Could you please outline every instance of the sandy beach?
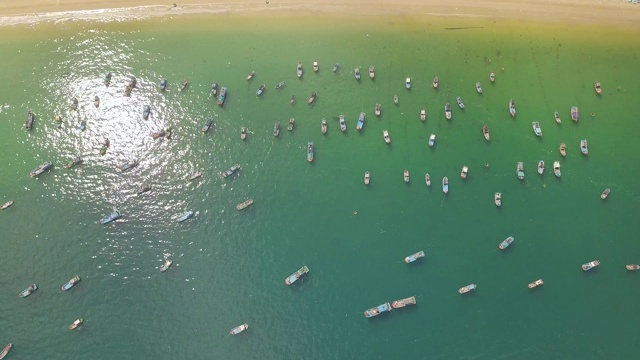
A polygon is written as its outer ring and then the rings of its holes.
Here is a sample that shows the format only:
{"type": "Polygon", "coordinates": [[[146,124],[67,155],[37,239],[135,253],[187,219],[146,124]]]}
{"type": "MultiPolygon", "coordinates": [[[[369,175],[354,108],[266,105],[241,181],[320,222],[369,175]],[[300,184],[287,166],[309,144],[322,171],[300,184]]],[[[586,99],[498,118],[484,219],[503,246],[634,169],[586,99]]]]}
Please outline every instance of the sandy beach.
{"type": "Polygon", "coordinates": [[[579,23],[591,26],[596,24],[630,28],[640,28],[640,5],[631,4],[624,0],[558,0],[554,1],[530,0],[405,0],[398,2],[387,0],[350,0],[346,2],[331,0],[258,0],[254,1],[238,0],[226,0],[222,2],[216,2],[209,0],[190,0],[186,3],[161,2],[151,0],[4,0],[0,6],[0,24],[9,25],[39,21],[69,19],[100,19],[175,15],[182,14],[215,13],[221,14],[253,12],[272,13],[287,13],[294,12],[309,15],[327,13],[336,13],[366,15],[390,15],[428,17],[474,17],[487,18],[493,21],[512,20],[532,22],[579,23]]]}

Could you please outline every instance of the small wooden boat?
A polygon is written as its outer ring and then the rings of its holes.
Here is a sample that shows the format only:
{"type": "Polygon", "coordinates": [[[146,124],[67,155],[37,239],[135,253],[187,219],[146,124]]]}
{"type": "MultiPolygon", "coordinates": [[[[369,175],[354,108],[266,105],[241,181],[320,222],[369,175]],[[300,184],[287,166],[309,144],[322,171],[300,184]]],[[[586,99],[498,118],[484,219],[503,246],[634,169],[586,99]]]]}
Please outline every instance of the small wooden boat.
{"type": "Polygon", "coordinates": [[[432,85],[434,89],[437,89],[439,84],[439,81],[438,76],[435,76],[432,82],[432,85]]]}
{"type": "Polygon", "coordinates": [[[0,206],[0,210],[4,210],[8,208],[14,204],[14,201],[8,201],[6,202],[0,206]]]}
{"type": "Polygon", "coordinates": [[[230,331],[230,335],[235,335],[240,333],[248,329],[248,324],[244,323],[246,324],[243,324],[234,328],[230,331]]]}
{"type": "Polygon", "coordinates": [[[484,125],[482,128],[482,132],[486,141],[490,141],[490,133],[487,125],[484,125]]]}
{"type": "Polygon", "coordinates": [[[187,88],[188,84],[188,80],[184,80],[181,84],[178,90],[181,91],[185,90],[187,88]]]}
{"type": "Polygon", "coordinates": [[[360,80],[361,76],[360,74],[360,70],[359,68],[355,68],[354,71],[354,75],[356,79],[356,80],[360,80]]]}
{"type": "Polygon", "coordinates": [[[499,249],[503,250],[507,248],[514,240],[514,238],[513,236],[509,236],[509,237],[502,241],[499,245],[499,249]]]}
{"type": "Polygon", "coordinates": [[[458,105],[460,109],[464,109],[464,107],[465,107],[463,102],[462,101],[460,96],[457,96],[456,99],[458,105]]]}
{"type": "Polygon", "coordinates": [[[83,319],[77,319],[70,325],[69,326],[69,330],[73,330],[77,328],[82,325],[83,321],[83,319]]]}
{"type": "Polygon", "coordinates": [[[571,108],[571,118],[574,122],[578,122],[579,116],[579,114],[578,107],[574,106],[572,107],[571,108]]]}
{"type": "Polygon", "coordinates": [[[390,139],[389,132],[387,130],[383,130],[383,137],[386,144],[390,144],[391,140],[390,139]]]}
{"type": "Polygon", "coordinates": [[[124,163],[120,166],[120,171],[123,172],[129,171],[138,165],[138,161],[135,159],[131,160],[130,160],[124,163]]]}
{"type": "Polygon", "coordinates": [[[191,211],[186,211],[186,212],[179,216],[176,220],[176,222],[180,223],[185,221],[193,216],[193,212],[191,211]]]}
{"type": "Polygon", "coordinates": [[[34,116],[31,110],[28,110],[26,117],[25,124],[25,129],[27,130],[31,130],[33,126],[34,118],[34,116]]]}
{"type": "Polygon", "coordinates": [[[476,284],[472,284],[465,286],[459,289],[458,292],[461,294],[467,293],[472,290],[474,290],[477,288],[476,284]]]}
{"type": "Polygon", "coordinates": [[[105,155],[108,149],[108,147],[106,146],[101,146],[99,150],[99,154],[101,155],[105,155]]]}
{"type": "Polygon", "coordinates": [[[30,172],[30,176],[33,177],[35,177],[50,169],[52,166],[52,162],[50,161],[46,161],[37,168],[30,172]]]}
{"type": "Polygon", "coordinates": [[[391,304],[392,308],[396,309],[405,307],[408,305],[415,305],[416,301],[415,296],[411,296],[411,297],[394,301],[391,304]]]}
{"type": "Polygon", "coordinates": [[[496,192],[494,195],[494,201],[496,206],[500,207],[501,205],[501,192],[496,192]]]}
{"type": "Polygon", "coordinates": [[[314,143],[312,142],[308,142],[307,156],[307,160],[310,164],[313,160],[314,156],[314,143]]]}
{"type": "Polygon", "coordinates": [[[291,117],[293,118],[290,118],[287,128],[288,131],[292,131],[294,129],[295,123],[295,118],[291,117]]]}
{"type": "Polygon", "coordinates": [[[369,76],[372,80],[375,76],[375,70],[373,65],[370,65],[369,70],[369,76]]]}
{"type": "Polygon", "coordinates": [[[161,130],[151,133],[151,137],[154,139],[157,139],[161,137],[165,137],[166,135],[166,134],[164,130],[165,129],[161,129],[161,130]]]}
{"type": "Polygon", "coordinates": [[[442,189],[444,194],[448,194],[449,188],[448,177],[444,176],[442,182],[442,189]]]}
{"type": "Polygon", "coordinates": [[[280,124],[277,120],[274,124],[274,129],[273,133],[274,137],[278,137],[280,133],[280,124]]]}
{"type": "Polygon", "coordinates": [[[445,113],[445,117],[447,120],[451,120],[452,116],[451,108],[450,103],[447,102],[445,105],[444,109],[445,113]]]}
{"type": "Polygon", "coordinates": [[[626,269],[630,271],[640,270],[638,269],[640,269],[640,265],[636,264],[631,264],[633,265],[626,265],[626,269]]]}
{"type": "Polygon", "coordinates": [[[197,172],[193,173],[193,174],[189,176],[187,180],[190,181],[200,178],[203,175],[199,172],[197,172]]]}
{"type": "Polygon", "coordinates": [[[512,99],[510,99],[509,102],[509,111],[511,116],[514,117],[516,116],[516,112],[515,101],[512,99]]]}
{"type": "Polygon", "coordinates": [[[339,67],[339,63],[335,63],[333,67],[333,71],[334,73],[338,71],[339,67]]]}
{"type": "Polygon", "coordinates": [[[408,264],[413,262],[421,258],[424,258],[425,256],[425,255],[424,251],[420,251],[405,257],[404,262],[408,264]]]}
{"type": "Polygon", "coordinates": [[[554,118],[557,124],[561,124],[561,119],[558,112],[556,110],[554,113],[554,118]]]}
{"type": "Polygon", "coordinates": [[[562,157],[566,156],[566,145],[565,143],[561,143],[559,147],[559,150],[562,157]]]}
{"type": "Polygon", "coordinates": [[[394,104],[397,105],[398,105],[399,101],[398,96],[396,95],[394,95],[393,100],[394,104]]]}
{"type": "Polygon", "coordinates": [[[83,161],[83,159],[79,156],[75,158],[72,161],[65,164],[64,163],[64,167],[68,169],[71,168],[75,167],[77,165],[81,164],[83,161]]]}
{"type": "Polygon", "coordinates": [[[425,182],[427,187],[430,187],[431,185],[431,180],[430,175],[431,174],[427,173],[425,175],[425,182]]]}
{"type": "Polygon", "coordinates": [[[33,284],[18,294],[18,296],[22,298],[26,298],[27,297],[38,289],[37,285],[35,284],[33,284]]]}
{"type": "Polygon", "coordinates": [[[104,78],[104,82],[105,86],[109,86],[110,85],[111,77],[112,79],[112,75],[109,71],[105,76],[104,78]]]}
{"type": "Polygon", "coordinates": [[[480,94],[482,94],[483,90],[482,89],[481,83],[480,82],[476,82],[475,87],[476,85],[476,91],[480,94]]]}
{"type": "Polygon", "coordinates": [[[60,114],[55,115],[55,119],[54,117],[56,123],[60,123],[62,122],[62,118],[60,114]]]}
{"type": "Polygon", "coordinates": [[[420,119],[421,121],[425,121],[426,119],[426,111],[423,107],[423,109],[421,109],[420,114],[420,119]]]}
{"type": "Polygon", "coordinates": [[[365,113],[363,112],[361,112],[358,119],[356,127],[356,130],[361,131],[363,127],[365,119],[365,113]]]}
{"type": "Polygon", "coordinates": [[[407,170],[405,170],[404,173],[404,182],[407,183],[408,183],[410,179],[409,175],[409,171],[407,170]]]}
{"type": "Polygon", "coordinates": [[[218,89],[218,84],[215,80],[211,85],[210,95],[213,97],[217,97],[218,89]]]}
{"type": "Polygon", "coordinates": [[[528,284],[528,288],[531,289],[536,287],[540,285],[543,285],[544,283],[542,279],[539,279],[533,282],[528,284]]]}
{"type": "Polygon", "coordinates": [[[435,144],[436,136],[435,134],[431,134],[428,141],[428,145],[431,147],[433,147],[435,144]]]}
{"type": "Polygon", "coordinates": [[[381,104],[377,103],[375,106],[375,114],[376,116],[380,116],[381,114],[381,104]]]}
{"type": "Polygon", "coordinates": [[[317,60],[314,60],[313,65],[313,70],[314,72],[318,72],[319,70],[319,66],[317,60]]]}
{"type": "Polygon", "coordinates": [[[304,265],[298,270],[289,276],[285,279],[285,283],[286,285],[290,285],[296,282],[300,277],[309,272],[308,266],[304,265]]]}
{"type": "Polygon", "coordinates": [[[151,111],[151,109],[149,105],[145,105],[143,109],[143,119],[146,120],[148,119],[151,111]]]}
{"type": "Polygon", "coordinates": [[[134,76],[129,82],[126,87],[125,90],[125,96],[130,96],[134,88],[135,88],[137,84],[137,80],[134,76]]]}
{"type": "Polygon", "coordinates": [[[167,81],[166,79],[162,79],[160,83],[160,87],[161,91],[166,91],[167,85],[167,81]]]}
{"type": "Polygon", "coordinates": [[[592,269],[600,265],[600,264],[599,260],[595,260],[584,264],[581,266],[583,271],[587,271],[592,269]]]}
{"type": "Polygon", "coordinates": [[[582,139],[580,143],[580,147],[582,154],[587,155],[588,153],[588,144],[586,139],[582,139]]]}
{"type": "Polygon", "coordinates": [[[524,171],[524,167],[523,162],[518,162],[517,165],[517,175],[518,179],[523,180],[525,177],[524,171]]]}
{"type": "Polygon", "coordinates": [[[292,95],[291,99],[290,97],[290,103],[292,106],[295,102],[295,95],[292,95]]]}
{"type": "Polygon", "coordinates": [[[261,84],[256,92],[256,96],[261,96],[263,93],[265,89],[265,84],[261,84]]]}
{"type": "Polygon", "coordinates": [[[607,188],[601,193],[601,199],[603,200],[607,198],[610,192],[610,190],[611,189],[607,188]]]}
{"type": "Polygon", "coordinates": [[[496,73],[492,72],[491,71],[489,79],[491,83],[494,83],[495,81],[495,74],[496,73]]]}
{"type": "Polygon", "coordinates": [[[597,95],[601,95],[602,93],[601,85],[599,81],[598,83],[597,80],[594,84],[594,89],[597,95]]]}
{"type": "Polygon", "coordinates": [[[553,165],[554,175],[559,178],[560,176],[561,178],[561,172],[560,165],[559,161],[555,161],[553,165]]]}
{"type": "Polygon", "coordinates": [[[211,118],[208,118],[205,123],[201,130],[202,130],[203,133],[207,133],[210,129],[212,127],[213,121],[211,118]]]}
{"type": "Polygon", "coordinates": [[[245,127],[241,127],[241,140],[245,140],[247,135],[247,128],[245,127]]]}
{"type": "Polygon", "coordinates": [[[541,130],[539,122],[532,122],[532,127],[535,135],[539,137],[543,136],[542,135],[542,130],[541,130]]]}
{"type": "Polygon", "coordinates": [[[314,90],[314,93],[313,91],[307,101],[307,104],[312,104],[315,100],[317,96],[317,94],[314,90]]]}
{"type": "Polygon", "coordinates": [[[77,284],[82,279],[77,275],[76,275],[61,287],[61,291],[67,291],[77,284]]]}
{"type": "Polygon", "coordinates": [[[238,204],[237,204],[236,208],[239,212],[240,211],[245,209],[254,203],[253,199],[248,199],[243,202],[238,204]]]}
{"type": "Polygon", "coordinates": [[[468,172],[468,168],[465,164],[462,168],[461,173],[460,175],[462,179],[466,179],[468,172]]]}
{"type": "Polygon", "coordinates": [[[6,345],[0,353],[0,359],[4,359],[9,352],[12,348],[12,343],[10,343],[6,345]]]}
{"type": "Polygon", "coordinates": [[[98,108],[100,104],[100,100],[99,96],[96,95],[94,98],[94,105],[97,109],[98,108]]]}
{"type": "Polygon", "coordinates": [[[405,80],[405,87],[408,89],[412,88],[411,87],[411,80],[408,76],[405,80]]]}
{"type": "Polygon", "coordinates": [[[279,82],[278,84],[276,84],[275,88],[278,89],[282,88],[285,84],[285,81],[283,81],[279,82]]]}
{"type": "Polygon", "coordinates": [[[322,134],[326,134],[327,130],[327,123],[326,118],[323,118],[321,122],[321,130],[322,134]]]}
{"type": "Polygon", "coordinates": [[[346,132],[347,128],[345,120],[344,115],[339,115],[339,120],[340,128],[342,132],[346,132]]]}
{"type": "Polygon", "coordinates": [[[159,270],[161,271],[159,272],[164,272],[168,270],[171,266],[173,262],[173,261],[167,258],[165,258],[165,261],[161,266],[159,270]]]}
{"type": "Polygon", "coordinates": [[[300,62],[298,62],[297,67],[297,77],[300,78],[301,78],[303,74],[303,70],[302,63],[300,62]]]}
{"type": "Polygon", "coordinates": [[[366,171],[364,175],[364,183],[365,185],[369,185],[370,179],[370,175],[369,171],[366,171]]]}
{"type": "Polygon", "coordinates": [[[71,110],[77,110],[78,104],[78,102],[77,98],[74,97],[72,100],[72,103],[70,107],[71,107],[71,110]]]}
{"type": "Polygon", "coordinates": [[[100,223],[104,225],[114,221],[120,218],[122,215],[119,211],[115,210],[107,216],[101,219],[100,222],[100,223]]]}
{"type": "Polygon", "coordinates": [[[222,107],[226,99],[227,93],[227,89],[226,87],[222,87],[219,94],[217,100],[217,104],[222,107]]]}
{"type": "Polygon", "coordinates": [[[372,308],[365,311],[364,314],[365,317],[368,318],[374,317],[378,315],[386,312],[390,312],[392,309],[390,303],[387,302],[383,304],[372,308]]]}
{"type": "Polygon", "coordinates": [[[537,170],[540,175],[542,175],[544,171],[544,166],[545,164],[543,160],[540,160],[538,163],[537,170]]]}
{"type": "Polygon", "coordinates": [[[247,81],[251,80],[254,76],[255,75],[255,71],[251,71],[247,76],[246,79],[247,81]]]}
{"type": "Polygon", "coordinates": [[[225,178],[230,176],[235,173],[235,172],[241,168],[239,164],[234,164],[234,165],[224,172],[221,172],[220,175],[223,178],[225,178]]]}
{"type": "Polygon", "coordinates": [[[83,119],[79,121],[78,128],[81,130],[79,131],[84,131],[86,128],[86,121],[87,120],[83,119]]]}
{"type": "Polygon", "coordinates": [[[137,195],[140,195],[151,190],[152,188],[151,184],[147,183],[144,183],[141,188],[137,191],[137,195]]]}

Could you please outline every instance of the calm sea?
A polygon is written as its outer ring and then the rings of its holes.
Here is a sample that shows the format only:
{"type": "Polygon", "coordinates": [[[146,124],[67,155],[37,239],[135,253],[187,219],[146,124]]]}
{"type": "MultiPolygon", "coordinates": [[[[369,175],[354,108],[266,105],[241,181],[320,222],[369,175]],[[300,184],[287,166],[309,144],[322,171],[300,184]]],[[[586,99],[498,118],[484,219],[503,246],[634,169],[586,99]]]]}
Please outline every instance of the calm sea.
{"type": "Polygon", "coordinates": [[[640,273],[625,271],[625,264],[640,263],[638,165],[640,119],[637,33],[562,25],[512,24],[485,20],[324,16],[312,17],[210,15],[121,22],[65,22],[0,28],[0,165],[0,202],[14,200],[16,204],[0,213],[0,346],[12,342],[11,359],[481,359],[630,359],[638,351],[637,323],[640,273]],[[369,307],[415,295],[418,304],[367,320],[362,314],[369,307]],[[208,94],[213,80],[230,90],[222,108],[208,94]],[[311,272],[289,288],[283,279],[306,264],[311,272]],[[29,172],[49,159],[55,167],[38,178],[29,178],[29,172]],[[124,216],[105,227],[97,222],[116,207],[124,216]],[[15,296],[34,281],[41,288],[25,300],[15,296]],[[22,125],[29,108],[36,115],[34,129],[26,132],[22,125]],[[222,180],[218,174],[237,162],[242,168],[236,175],[222,180]],[[424,249],[426,258],[407,266],[404,256],[424,249]],[[59,288],[77,273],[83,281],[66,293],[59,288]],[[585,274],[579,265],[597,258],[602,266],[585,274]],[[171,127],[173,138],[152,139],[150,133],[171,127]],[[139,83],[130,97],[124,96],[125,85],[134,76],[139,83]],[[526,178],[520,182],[515,175],[517,161],[524,161],[526,178]],[[249,331],[229,337],[229,329],[248,322],[249,331]],[[135,158],[140,164],[124,174],[117,167],[135,158]],[[165,255],[175,261],[167,273],[158,272],[165,255]],[[313,164],[306,161],[307,142],[316,144],[313,164]],[[62,165],[81,155],[85,163],[68,170],[62,165]],[[504,252],[497,245],[510,234],[516,241],[504,252]],[[472,282],[479,289],[463,296],[456,290],[472,282]],[[363,131],[354,129],[359,112],[367,113],[363,131]],[[516,99],[517,118],[508,116],[508,99],[516,99]],[[190,209],[194,218],[179,224],[174,218],[190,209]],[[579,123],[570,121],[570,106],[580,107],[579,123]],[[453,120],[444,120],[444,103],[452,103],[453,120]],[[337,116],[345,114],[348,132],[340,133],[337,116]],[[580,154],[580,139],[589,139],[589,156],[580,154]],[[238,212],[235,205],[251,197],[253,206],[238,212]],[[553,177],[552,163],[561,161],[562,178],[553,177]],[[529,291],[527,283],[542,277],[544,286],[529,291]],[[539,120],[544,136],[536,138],[531,122],[539,120]],[[73,332],[66,327],[79,317],[86,323],[73,332]],[[106,137],[112,144],[103,157],[98,150],[106,137]],[[450,178],[449,195],[440,190],[443,176],[450,178]],[[145,181],[153,185],[151,192],[135,195],[145,181]],[[494,206],[493,195],[502,191],[503,207],[494,206]],[[210,132],[200,131],[208,117],[215,122],[210,132]],[[484,141],[481,128],[488,124],[492,141],[484,141]],[[281,121],[281,136],[273,137],[274,121],[281,121]],[[543,176],[535,171],[539,159],[547,164],[543,176]],[[142,118],[144,104],[153,108],[148,121],[142,118]],[[319,97],[310,107],[305,101],[313,90],[319,97]],[[320,133],[321,118],[328,119],[328,134],[320,133]],[[592,87],[600,80],[604,94],[597,97],[592,87]],[[381,131],[388,130],[393,142],[385,146],[381,131]],[[438,138],[433,149],[426,145],[431,132],[438,138]],[[297,62],[303,62],[304,77],[296,78],[297,62]],[[559,143],[567,143],[567,157],[559,156],[559,143]],[[254,95],[260,83],[267,86],[262,98],[254,95]],[[168,91],[159,92],[160,79],[168,79],[168,91]],[[462,165],[470,167],[466,181],[459,176],[462,165]],[[114,74],[110,86],[102,84],[106,72],[114,74]],[[248,139],[240,141],[240,127],[248,127],[248,139]],[[197,170],[204,175],[193,182],[186,178],[197,170]],[[363,185],[364,171],[371,172],[371,185],[363,185]],[[401,180],[405,168],[411,172],[410,184],[401,180]],[[604,188],[612,189],[606,202],[599,198],[604,188]],[[375,65],[375,79],[368,79],[368,65],[375,65]],[[455,98],[460,95],[467,108],[458,109],[455,98]],[[382,104],[382,116],[374,116],[375,103],[382,104]],[[436,74],[441,84],[435,91],[430,84],[436,74]],[[434,184],[428,188],[423,178],[428,171],[434,184]],[[296,120],[293,131],[285,129],[290,117],[296,120]],[[357,66],[363,73],[360,82],[352,74],[357,66]],[[76,111],[69,107],[74,96],[80,102],[76,111]],[[483,94],[476,93],[475,81],[482,82],[483,94]],[[420,122],[420,109],[426,109],[427,121],[420,122]],[[563,123],[555,124],[554,110],[559,112],[563,123]],[[319,62],[320,72],[311,71],[314,59],[319,62]],[[405,89],[405,77],[411,77],[412,89],[405,89]],[[177,91],[185,78],[190,86],[177,91]]]}

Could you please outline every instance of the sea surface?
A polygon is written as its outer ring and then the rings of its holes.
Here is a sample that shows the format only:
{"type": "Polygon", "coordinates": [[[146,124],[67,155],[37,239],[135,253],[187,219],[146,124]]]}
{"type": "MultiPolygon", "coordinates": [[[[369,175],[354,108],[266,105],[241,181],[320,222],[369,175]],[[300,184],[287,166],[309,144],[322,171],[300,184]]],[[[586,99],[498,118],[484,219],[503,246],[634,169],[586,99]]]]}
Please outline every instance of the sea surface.
{"type": "Polygon", "coordinates": [[[0,213],[0,345],[14,343],[9,359],[632,359],[640,341],[637,331],[640,272],[625,271],[625,265],[640,263],[640,194],[638,188],[640,141],[639,37],[630,31],[560,24],[511,23],[493,19],[387,17],[229,15],[225,14],[108,22],[63,21],[0,28],[0,165],[0,204],[12,199],[16,204],[0,213]],[[366,320],[363,310],[414,295],[418,304],[366,320]],[[208,93],[213,80],[229,90],[222,107],[208,93]],[[305,264],[311,271],[292,286],[285,286],[284,279],[305,264]],[[29,172],[48,159],[55,165],[48,173],[30,179],[29,172]],[[116,208],[124,217],[106,226],[98,221],[116,208]],[[77,273],[83,281],[65,293],[59,288],[77,273]],[[25,300],[15,295],[34,282],[40,289],[25,300]],[[22,128],[28,109],[36,115],[33,131],[22,128]],[[427,257],[408,265],[402,259],[422,249],[427,257]],[[218,175],[237,162],[242,170],[224,180],[218,175]],[[136,159],[140,164],[128,173],[117,170],[124,162],[136,159]],[[172,139],[150,137],[150,133],[171,127],[172,139]],[[598,258],[601,266],[583,273],[580,265],[598,258]],[[516,162],[524,161],[526,180],[516,179],[516,162]],[[306,162],[307,142],[315,143],[314,162],[306,162]],[[229,329],[248,322],[246,332],[230,337],[229,329]],[[138,83],[129,98],[123,93],[132,76],[138,83]],[[68,170],[63,166],[79,155],[85,163],[68,170]],[[497,245],[509,235],[516,239],[504,252],[497,245]],[[458,289],[473,282],[477,291],[460,296],[458,289]],[[366,112],[365,128],[356,132],[358,113],[366,112]],[[255,204],[241,212],[235,205],[251,197],[255,204]],[[570,121],[570,106],[580,107],[579,122],[570,121]],[[166,256],[174,261],[167,273],[158,272],[166,256]],[[444,103],[452,103],[453,120],[445,121],[444,103]],[[517,101],[517,117],[509,116],[508,99],[517,101]],[[348,129],[342,134],[336,117],[344,113],[348,129]],[[531,122],[539,120],[544,136],[536,138],[531,122]],[[176,217],[189,209],[195,216],[179,224],[176,217]],[[74,332],[66,328],[79,317],[85,324],[74,332]],[[589,155],[580,154],[580,139],[588,139],[589,155]],[[103,157],[98,150],[107,137],[112,145],[103,157]],[[561,162],[562,178],[553,176],[552,163],[561,162]],[[145,181],[153,185],[151,192],[135,195],[145,181]],[[531,291],[526,285],[540,277],[545,284],[531,291]],[[215,122],[208,134],[200,131],[208,117],[215,122]],[[494,206],[494,192],[502,192],[502,207],[494,206]],[[481,129],[488,124],[492,140],[484,141],[481,129]],[[449,194],[442,193],[442,177],[449,177],[449,194]],[[274,121],[282,123],[280,137],[273,137],[274,121]],[[148,121],[142,118],[144,104],[153,108],[148,121]],[[328,134],[320,133],[321,118],[328,119],[328,134]],[[539,159],[546,162],[543,176],[535,171],[539,159]],[[592,87],[600,80],[604,93],[598,97],[592,87]],[[319,94],[312,106],[305,102],[313,90],[319,94]],[[559,143],[567,143],[567,157],[559,156],[559,143]],[[305,74],[298,80],[295,69],[300,60],[305,74]],[[391,145],[384,144],[382,130],[390,131],[391,145]],[[437,137],[434,148],[426,146],[431,132],[437,137]],[[470,168],[465,181],[459,176],[463,164],[470,168]],[[159,91],[160,79],[168,79],[167,92],[159,91]],[[240,140],[240,127],[248,127],[248,139],[240,140]],[[365,171],[371,172],[371,185],[362,184],[365,171]],[[114,74],[109,87],[103,83],[106,72],[114,74]],[[437,74],[441,85],[435,91],[430,83],[437,74]],[[368,65],[375,65],[375,79],[368,78],[368,65]],[[363,79],[356,81],[352,71],[359,66],[363,79]],[[261,98],[255,94],[260,83],[267,86],[261,98]],[[382,104],[382,116],[374,116],[375,103],[382,104]],[[599,196],[606,187],[612,192],[604,202],[599,196]],[[186,180],[194,171],[204,174],[195,181],[186,180]],[[74,96],[80,102],[77,111],[69,107],[74,96]],[[411,182],[403,182],[403,170],[410,170],[411,182]],[[295,129],[286,130],[289,118],[295,117],[295,129]],[[185,91],[177,91],[183,79],[190,81],[185,91]],[[455,98],[461,96],[466,109],[457,108],[455,98]],[[483,94],[476,93],[475,81],[482,82],[483,94]],[[424,184],[427,171],[433,180],[430,188],[424,184]],[[555,124],[553,111],[560,113],[562,124],[555,124]],[[419,121],[421,108],[426,109],[427,121],[419,121]],[[320,72],[311,71],[314,59],[319,62],[320,72]],[[412,89],[405,89],[405,77],[411,77],[412,89]]]}

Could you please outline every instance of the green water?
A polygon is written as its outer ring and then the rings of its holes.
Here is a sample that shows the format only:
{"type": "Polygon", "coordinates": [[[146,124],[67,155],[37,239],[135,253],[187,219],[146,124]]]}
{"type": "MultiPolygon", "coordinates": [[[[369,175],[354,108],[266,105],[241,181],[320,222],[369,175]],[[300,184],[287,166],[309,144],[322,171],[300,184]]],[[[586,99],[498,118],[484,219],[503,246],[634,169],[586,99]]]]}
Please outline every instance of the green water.
{"type": "Polygon", "coordinates": [[[3,55],[0,94],[0,202],[15,200],[14,206],[1,212],[0,345],[14,343],[10,358],[132,359],[149,358],[213,359],[454,359],[631,358],[637,349],[636,323],[639,273],[625,271],[625,264],[640,263],[640,245],[636,240],[640,199],[636,185],[639,123],[638,38],[616,30],[598,31],[570,26],[549,26],[542,31],[534,25],[455,19],[455,24],[437,19],[320,17],[299,19],[255,16],[182,17],[118,23],[71,22],[0,29],[0,51],[3,55]],[[415,294],[418,305],[366,320],[361,313],[368,308],[415,294]],[[230,89],[226,104],[220,108],[208,94],[213,80],[230,89]],[[283,279],[306,264],[311,272],[289,288],[283,279]],[[97,222],[116,206],[125,216],[106,227],[97,222]],[[48,159],[55,167],[35,180],[27,173],[48,159]],[[217,175],[237,162],[243,167],[236,176],[221,180],[217,175]],[[134,157],[141,162],[132,172],[120,173],[116,167],[134,157]],[[150,132],[171,126],[173,138],[152,140],[150,132]],[[15,295],[34,281],[41,288],[25,300],[15,295]],[[66,293],[58,289],[76,273],[83,281],[66,293]],[[407,266],[404,256],[424,249],[426,258],[407,266]],[[33,131],[22,128],[28,108],[37,116],[33,131]],[[131,75],[139,80],[131,98],[122,94],[131,75]],[[579,265],[597,258],[603,265],[586,274],[579,265]],[[189,209],[196,215],[185,223],[175,223],[174,218],[189,209]],[[167,273],[158,272],[165,254],[175,261],[167,273]],[[71,170],[62,166],[79,154],[85,163],[71,170]],[[315,142],[315,162],[305,161],[308,141],[315,142]],[[525,162],[526,181],[516,179],[516,162],[525,162]],[[228,330],[245,322],[250,329],[231,338],[228,330]],[[453,121],[444,120],[443,103],[452,102],[453,121]],[[562,178],[554,178],[551,168],[555,159],[562,163],[562,178]],[[214,119],[214,128],[205,135],[199,130],[209,116],[214,119]],[[516,240],[505,252],[497,244],[511,234],[516,240]],[[234,207],[249,197],[256,203],[240,213],[234,207]],[[359,112],[368,114],[363,131],[355,131],[359,112]],[[530,122],[540,121],[544,137],[535,138],[530,122]],[[106,156],[97,155],[104,137],[112,141],[106,156]],[[349,130],[341,134],[336,117],[344,113],[349,130]],[[517,101],[517,119],[508,115],[508,99],[517,101]],[[471,282],[479,289],[463,296],[456,291],[471,282]],[[66,327],[78,317],[86,323],[74,333],[66,327]],[[495,191],[503,192],[503,206],[497,209],[492,200],[495,191]],[[579,141],[589,139],[589,156],[580,155],[579,141]],[[137,197],[142,182],[153,183],[153,190],[137,197]],[[573,105],[580,107],[579,123],[569,120],[573,105]],[[451,181],[448,196],[440,190],[443,175],[451,181]],[[526,285],[540,277],[546,284],[531,291],[526,285]],[[591,86],[600,80],[605,93],[598,98],[591,86]],[[294,75],[298,60],[305,66],[302,80],[294,75]],[[142,107],[152,105],[151,119],[142,120],[142,107]],[[272,135],[274,120],[282,123],[280,138],[272,135]],[[482,124],[490,126],[491,142],[482,138],[482,124]],[[569,154],[561,159],[557,146],[565,141],[569,154]],[[304,100],[315,90],[319,97],[311,107],[304,100]],[[535,172],[539,159],[547,164],[542,177],[535,172]],[[101,80],[108,70],[114,75],[108,88],[101,80]],[[321,118],[328,118],[328,134],[320,133],[321,118]],[[463,164],[470,168],[466,181],[458,177],[463,164]],[[68,108],[73,96],[79,99],[79,112],[68,108]],[[246,142],[239,139],[242,125],[250,129],[246,142]],[[191,183],[185,179],[196,170],[204,175],[191,183]],[[158,84],[165,77],[170,89],[161,94],[158,84]],[[426,146],[431,132],[437,135],[435,148],[426,146]],[[374,81],[366,76],[370,64],[377,68],[374,81]],[[412,172],[409,185],[401,180],[405,168],[412,172]],[[603,202],[598,195],[608,186],[612,194],[603,202]],[[267,85],[261,99],[254,95],[260,83],[267,85]],[[295,130],[286,131],[288,118],[296,117],[295,130]],[[382,117],[374,117],[374,104],[382,103],[382,117]],[[482,26],[473,30],[443,30],[459,26],[482,26]],[[462,112],[454,103],[459,95],[467,106],[462,112]],[[191,83],[184,92],[176,91],[184,78],[191,83]],[[371,171],[371,185],[363,185],[364,171],[371,171]],[[430,86],[435,74],[441,79],[438,91],[430,86]],[[391,133],[391,145],[383,144],[384,129],[391,133]],[[85,132],[76,128],[80,118],[88,121],[85,132]],[[482,81],[484,94],[476,94],[474,82],[482,81]],[[427,109],[427,122],[419,121],[420,108],[427,109]],[[433,185],[425,187],[424,173],[430,172],[433,185]],[[554,123],[553,111],[560,111],[562,125],[554,123]],[[358,83],[352,74],[359,66],[363,76],[358,83]],[[320,72],[312,73],[312,60],[319,60],[320,72]],[[410,92],[403,85],[407,75],[413,80],[410,92]],[[92,106],[95,94],[101,97],[100,108],[92,106]],[[489,84],[489,72],[496,71],[496,83],[489,84]],[[65,119],[59,127],[53,119],[57,113],[65,119]],[[257,73],[249,83],[244,77],[253,69],[257,73]]]}

